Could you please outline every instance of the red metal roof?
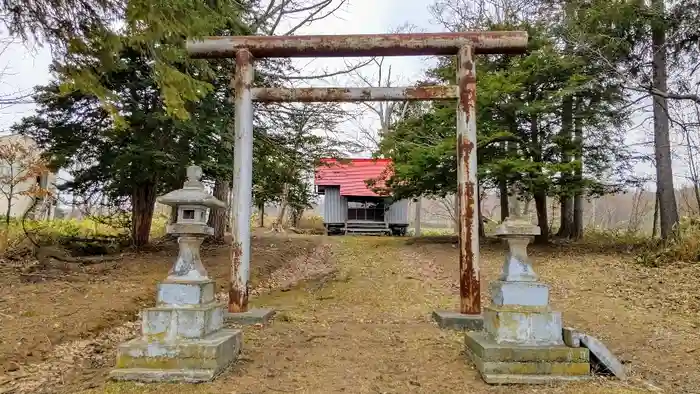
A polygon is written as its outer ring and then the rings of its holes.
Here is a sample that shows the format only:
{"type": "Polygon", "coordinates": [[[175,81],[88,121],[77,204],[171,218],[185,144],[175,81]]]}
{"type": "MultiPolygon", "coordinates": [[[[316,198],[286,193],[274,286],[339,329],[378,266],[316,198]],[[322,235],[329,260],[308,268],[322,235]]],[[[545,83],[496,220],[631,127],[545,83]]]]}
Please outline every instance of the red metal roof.
{"type": "MultiPolygon", "coordinates": [[[[363,158],[349,159],[349,163],[340,163],[335,159],[327,159],[325,158],[320,161],[324,164],[316,168],[315,177],[315,184],[318,186],[340,186],[340,194],[344,196],[360,196],[365,197],[380,196],[367,187],[366,180],[378,178],[387,168],[391,163],[391,159],[367,159],[363,158]]],[[[384,186],[383,182],[378,182],[376,186],[384,186]]]]}

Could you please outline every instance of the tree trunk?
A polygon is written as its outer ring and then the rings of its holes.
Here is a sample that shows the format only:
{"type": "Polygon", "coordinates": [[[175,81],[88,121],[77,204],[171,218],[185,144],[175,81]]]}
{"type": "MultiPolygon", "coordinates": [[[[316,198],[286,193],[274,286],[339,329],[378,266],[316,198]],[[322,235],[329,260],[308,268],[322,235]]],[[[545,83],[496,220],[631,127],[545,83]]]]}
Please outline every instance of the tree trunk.
{"type": "Polygon", "coordinates": [[[694,151],[696,147],[691,137],[691,133],[687,130],[684,130],[684,134],[686,146],[686,151],[688,159],[690,178],[692,182],[693,187],[693,191],[695,198],[695,207],[691,207],[688,203],[688,207],[694,215],[696,212],[700,213],[700,179],[698,176],[697,164],[696,163],[694,151]]]}
{"type": "Polygon", "coordinates": [[[509,215],[508,192],[508,186],[507,181],[504,177],[499,180],[500,214],[500,222],[504,221],[509,215]]]}
{"type": "Polygon", "coordinates": [[[417,237],[421,236],[421,202],[422,198],[418,197],[416,200],[415,204],[414,223],[414,235],[417,237]]]}
{"type": "MultiPolygon", "coordinates": [[[[688,130],[684,130],[687,138],[688,152],[689,161],[693,184],[694,191],[696,202],[696,208],[698,213],[700,213],[700,177],[698,173],[698,169],[694,151],[698,147],[695,141],[691,139],[691,134],[688,130]]],[[[700,108],[696,105],[695,107],[696,119],[700,119],[700,108]]]]}
{"type": "Polygon", "coordinates": [[[286,182],[283,186],[283,188],[280,205],[280,210],[277,219],[273,225],[273,231],[278,232],[283,232],[284,228],[283,226],[286,213],[286,210],[288,203],[289,186],[286,182]]]}
{"type": "Polygon", "coordinates": [[[584,207],[583,203],[584,203],[582,194],[580,192],[574,197],[573,216],[573,222],[571,238],[574,239],[582,239],[584,232],[583,219],[584,207]]]}
{"type": "MultiPolygon", "coordinates": [[[[536,183],[532,185],[538,224],[540,228],[540,235],[535,237],[535,243],[548,243],[549,239],[548,206],[547,208],[547,191],[541,186],[536,183]]],[[[538,120],[537,115],[533,114],[530,120],[530,130],[532,141],[531,158],[536,163],[542,163],[542,139],[540,136],[541,131],[538,126],[538,120]]],[[[532,177],[536,177],[540,174],[533,174],[532,177]]]]}
{"type": "Polygon", "coordinates": [[[560,226],[556,236],[566,238],[572,238],[574,231],[574,201],[572,197],[568,196],[562,196],[560,202],[560,226]]]}
{"type": "Polygon", "coordinates": [[[477,216],[478,222],[479,220],[478,227],[479,237],[481,237],[485,238],[486,236],[485,231],[484,220],[481,207],[482,199],[483,196],[481,190],[481,186],[479,185],[477,189],[479,191],[477,199],[477,210],[478,214],[477,216]]]}
{"type": "MultiPolygon", "coordinates": [[[[9,193],[7,197],[7,206],[5,218],[5,229],[8,233],[9,231],[11,213],[12,201],[14,192],[12,183],[9,186],[9,193]]],[[[29,217],[30,212],[27,216],[29,217]]]]}
{"type": "Polygon", "coordinates": [[[540,228],[541,233],[535,237],[535,243],[542,244],[548,243],[549,237],[549,227],[547,211],[547,197],[545,191],[536,191],[534,194],[535,205],[537,214],[537,221],[540,228]]]}
{"type": "MultiPolygon", "coordinates": [[[[215,209],[210,212],[209,225],[214,228],[214,233],[212,238],[214,242],[220,243],[224,243],[224,238],[228,214],[228,205],[224,208],[215,209]]],[[[213,192],[213,196],[223,202],[228,201],[228,197],[229,191],[227,181],[218,179],[215,182],[213,192]]]]}
{"type": "Polygon", "coordinates": [[[259,218],[259,226],[260,228],[264,228],[265,227],[264,223],[265,213],[265,208],[264,203],[262,204],[260,204],[258,208],[259,218]]]}
{"type": "MultiPolygon", "coordinates": [[[[668,239],[672,235],[679,220],[678,210],[675,196],[670,145],[668,108],[666,98],[654,94],[653,99],[654,127],[654,142],[656,166],[656,183],[659,196],[659,208],[660,234],[662,239],[668,239]]],[[[661,20],[665,15],[665,9],[664,0],[651,0],[651,6],[658,19],[652,22],[652,49],[653,87],[662,92],[667,92],[667,69],[666,28],[661,20]]]]}
{"type": "Polygon", "coordinates": [[[176,223],[178,218],[178,207],[176,206],[172,206],[170,216],[169,223],[172,224],[176,223]]]}
{"type": "Polygon", "coordinates": [[[555,204],[559,204],[558,203],[555,199],[551,199],[551,208],[550,206],[548,213],[547,211],[549,221],[548,223],[548,227],[549,229],[553,228],[554,224],[555,216],[555,208],[556,210],[555,204]],[[551,216],[548,215],[552,214],[551,215],[551,216]]]}
{"type": "Polygon", "coordinates": [[[652,238],[655,238],[658,234],[659,212],[660,211],[659,206],[659,195],[658,190],[655,194],[655,201],[654,208],[653,223],[652,234],[652,238]]]}
{"type": "Polygon", "coordinates": [[[454,198],[454,230],[455,234],[459,234],[460,225],[459,220],[459,214],[460,210],[459,203],[459,198],[457,193],[455,193],[454,198]]]}
{"type": "Polygon", "coordinates": [[[10,190],[9,198],[7,198],[7,208],[5,218],[5,224],[4,228],[0,230],[0,252],[4,252],[8,246],[9,240],[10,219],[12,203],[12,186],[10,186],[10,190]]]}
{"type": "MultiPolygon", "coordinates": [[[[174,224],[177,222],[178,218],[178,206],[172,206],[169,220],[169,224],[174,224]]],[[[186,180],[186,178],[184,174],[182,174],[178,176],[178,181],[177,179],[176,185],[182,185],[186,180]]],[[[173,187],[176,188],[178,187],[173,187]]]]}
{"type": "Polygon", "coordinates": [[[299,227],[300,221],[304,213],[304,209],[297,208],[293,208],[291,211],[291,215],[292,225],[293,227],[297,228],[299,227]]]}
{"type": "MultiPolygon", "coordinates": [[[[572,194],[570,193],[572,186],[572,178],[571,173],[567,170],[561,171],[559,200],[560,204],[560,224],[557,236],[567,238],[571,237],[573,231],[574,211],[572,194]]],[[[563,97],[562,104],[560,139],[561,159],[561,164],[568,167],[571,163],[571,142],[573,123],[573,99],[571,96],[563,97]]]]}
{"type": "Polygon", "coordinates": [[[150,232],[156,200],[156,187],[155,183],[146,183],[133,188],[131,206],[132,204],[132,225],[131,234],[134,245],[138,248],[144,246],[149,243],[150,232]]]}
{"type": "Polygon", "coordinates": [[[580,103],[577,103],[576,108],[576,115],[574,119],[574,152],[577,165],[574,171],[574,176],[577,187],[574,195],[573,208],[573,216],[572,239],[580,239],[583,237],[584,229],[583,219],[584,209],[583,192],[583,157],[583,131],[582,118],[579,114],[580,103]]]}

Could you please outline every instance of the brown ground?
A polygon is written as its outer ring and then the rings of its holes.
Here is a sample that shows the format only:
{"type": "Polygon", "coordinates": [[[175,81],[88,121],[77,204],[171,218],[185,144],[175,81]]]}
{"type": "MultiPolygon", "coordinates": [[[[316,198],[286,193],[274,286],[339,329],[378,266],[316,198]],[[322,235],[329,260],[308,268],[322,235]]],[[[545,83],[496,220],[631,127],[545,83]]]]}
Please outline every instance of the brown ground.
{"type": "MultiPolygon", "coordinates": [[[[13,392],[118,393],[261,393],[284,392],[307,393],[483,393],[528,392],[551,393],[636,393],[641,392],[700,393],[700,337],[698,330],[700,303],[695,283],[700,273],[700,266],[677,266],[658,269],[644,268],[629,261],[631,257],[588,253],[577,247],[533,249],[535,269],[550,286],[553,307],[564,312],[565,323],[602,339],[627,365],[632,379],[625,383],[604,378],[581,384],[538,387],[534,386],[494,387],[484,384],[462,353],[462,338],[458,333],[440,331],[430,321],[429,312],[437,308],[457,308],[456,249],[452,244],[405,244],[405,239],[348,237],[299,237],[257,240],[254,262],[263,260],[263,252],[281,263],[301,260],[292,258],[298,246],[308,249],[312,242],[327,241],[333,249],[332,260],[339,270],[334,278],[310,282],[289,291],[277,291],[256,297],[253,304],[272,306],[280,311],[272,327],[245,329],[243,354],[237,365],[210,385],[145,385],[125,383],[105,383],[105,376],[113,364],[113,346],[125,336],[111,328],[112,337],[102,334],[83,356],[69,359],[80,371],[65,370],[31,391],[22,388],[13,392]]],[[[141,276],[129,278],[126,271],[115,272],[101,282],[57,285],[16,285],[15,290],[2,289],[2,357],[13,357],[21,371],[36,371],[27,363],[35,359],[19,354],[11,344],[21,338],[35,346],[37,359],[53,346],[49,357],[61,357],[62,346],[50,345],[41,348],[42,338],[58,331],[65,340],[93,335],[100,326],[115,325],[152,301],[155,280],[162,279],[171,259],[161,255],[147,258],[154,270],[137,268],[146,263],[145,255],[131,270],[141,276]],[[7,300],[7,294],[17,295],[20,290],[31,307],[20,307],[19,298],[7,300]],[[55,317],[39,320],[39,312],[50,313],[55,317]],[[20,314],[19,310],[35,310],[35,315],[20,314]],[[24,287],[40,291],[38,297],[24,287]],[[50,323],[59,324],[60,330],[54,329],[50,323]]],[[[495,279],[504,253],[500,245],[487,245],[481,250],[484,303],[488,303],[486,282],[495,279]]],[[[226,250],[203,252],[213,277],[226,278],[226,250]]],[[[3,383],[5,377],[0,374],[0,392],[16,383],[3,383]]],[[[26,383],[35,378],[29,375],[19,378],[26,383]]],[[[321,253],[317,248],[308,257],[321,253]]],[[[134,324],[124,329],[127,334],[134,324]]]]}
{"type": "MultiPolygon", "coordinates": [[[[155,297],[155,284],[160,280],[164,279],[177,254],[177,244],[170,243],[154,253],[129,255],[117,267],[99,275],[81,273],[65,274],[53,272],[45,273],[53,277],[59,275],[61,280],[50,279],[39,283],[29,283],[20,276],[20,270],[13,267],[0,267],[0,373],[15,370],[22,364],[39,362],[57,345],[69,341],[94,337],[98,332],[122,322],[135,319],[139,310],[152,304],[155,297]]],[[[253,283],[261,280],[299,254],[309,252],[318,240],[297,238],[292,240],[283,238],[265,236],[255,238],[253,242],[253,283]]],[[[228,281],[229,264],[227,246],[205,246],[202,254],[204,263],[212,277],[219,279],[217,284],[222,290],[228,281]]]]}

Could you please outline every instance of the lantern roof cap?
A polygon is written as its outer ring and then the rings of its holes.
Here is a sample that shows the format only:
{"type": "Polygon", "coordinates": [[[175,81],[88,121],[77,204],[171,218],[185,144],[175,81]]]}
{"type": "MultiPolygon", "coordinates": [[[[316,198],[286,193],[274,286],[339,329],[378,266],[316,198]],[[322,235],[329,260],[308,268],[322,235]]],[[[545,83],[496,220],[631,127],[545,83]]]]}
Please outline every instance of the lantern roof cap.
{"type": "Polygon", "coordinates": [[[183,188],[175,190],[157,198],[157,201],[162,204],[171,206],[184,205],[201,205],[210,208],[225,208],[226,204],[213,196],[206,191],[204,185],[201,181],[203,173],[202,168],[196,165],[190,165],[187,169],[187,179],[184,183],[183,188]]]}

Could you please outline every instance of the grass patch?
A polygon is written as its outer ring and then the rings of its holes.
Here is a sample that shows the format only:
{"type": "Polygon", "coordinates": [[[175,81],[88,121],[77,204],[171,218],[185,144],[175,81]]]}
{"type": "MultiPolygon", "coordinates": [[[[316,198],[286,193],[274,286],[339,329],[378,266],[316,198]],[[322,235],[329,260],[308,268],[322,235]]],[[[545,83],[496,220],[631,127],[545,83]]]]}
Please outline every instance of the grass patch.
{"type": "Polygon", "coordinates": [[[584,239],[576,244],[589,248],[588,251],[595,251],[613,253],[627,253],[636,255],[637,262],[646,266],[657,267],[680,262],[691,263],[700,262],[700,218],[683,217],[676,230],[676,235],[665,242],[661,240],[639,232],[620,230],[590,230],[586,231],[584,239]]]}
{"type": "Polygon", "coordinates": [[[642,264],[656,267],[679,262],[700,262],[700,218],[683,217],[676,230],[676,236],[665,242],[654,239],[650,239],[646,249],[641,252],[636,260],[642,264]]]}
{"type": "Polygon", "coordinates": [[[304,215],[299,221],[297,228],[302,229],[309,230],[313,230],[314,233],[318,232],[322,233],[325,232],[324,222],[322,217],[318,215],[304,215]]]}
{"type": "MultiPolygon", "coordinates": [[[[302,233],[309,234],[325,234],[325,228],[322,216],[313,214],[304,214],[299,220],[296,226],[292,226],[290,221],[285,222],[285,228],[294,227],[302,233]]],[[[254,212],[251,216],[251,229],[260,228],[272,228],[273,223],[277,220],[277,216],[264,215],[261,226],[260,212],[254,212]]]]}
{"type": "MultiPolygon", "coordinates": [[[[91,254],[89,242],[75,242],[70,240],[75,238],[92,239],[113,239],[118,243],[128,243],[129,237],[129,229],[108,225],[98,218],[72,219],[30,220],[26,220],[24,225],[26,229],[40,244],[49,245],[65,244],[67,242],[73,243],[72,249],[85,252],[79,254],[91,254]]],[[[0,230],[0,235],[4,241],[0,248],[0,253],[21,254],[29,247],[23,227],[20,219],[12,218],[7,227],[4,222],[0,230]]],[[[151,240],[165,235],[165,228],[169,217],[162,215],[153,217],[151,229],[151,240]]]]}
{"type": "MultiPolygon", "coordinates": [[[[421,237],[447,236],[455,235],[454,229],[449,228],[421,228],[421,237]]],[[[415,228],[410,228],[406,231],[408,236],[415,236],[415,228]]]]}

